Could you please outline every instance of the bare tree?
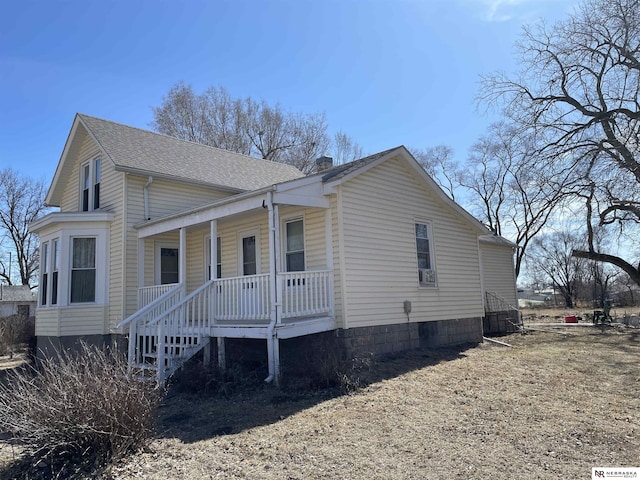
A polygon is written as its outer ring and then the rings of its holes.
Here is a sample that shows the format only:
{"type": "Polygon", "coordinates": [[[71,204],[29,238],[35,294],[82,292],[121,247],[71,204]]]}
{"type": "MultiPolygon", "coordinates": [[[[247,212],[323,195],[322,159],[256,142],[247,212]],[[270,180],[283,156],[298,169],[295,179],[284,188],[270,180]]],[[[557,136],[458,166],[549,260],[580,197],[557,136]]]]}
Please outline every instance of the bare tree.
{"type": "Polygon", "coordinates": [[[334,134],[331,150],[334,160],[334,164],[338,165],[350,162],[358,159],[364,157],[363,148],[350,137],[342,131],[340,131],[334,134]]]}
{"type": "Polygon", "coordinates": [[[470,193],[470,210],[495,233],[512,239],[518,246],[515,258],[516,277],[520,274],[529,243],[551,222],[554,210],[560,206],[570,187],[573,183],[566,173],[550,172],[537,154],[535,143],[536,139],[529,132],[518,129],[515,125],[504,122],[491,124],[486,135],[482,137],[472,146],[465,169],[458,175],[460,185],[470,193]],[[562,184],[563,188],[557,188],[557,184],[562,184]]]}
{"type": "MultiPolygon", "coordinates": [[[[18,266],[21,284],[32,286],[32,282],[38,267],[39,254],[38,249],[39,244],[37,236],[29,232],[28,225],[39,217],[45,210],[44,200],[46,191],[43,181],[36,181],[9,168],[0,171],[0,241],[5,249],[15,253],[15,262],[18,266]]],[[[8,255],[0,258],[0,277],[10,285],[12,285],[11,265],[8,264],[8,255]]]]}
{"type": "Polygon", "coordinates": [[[453,151],[451,147],[444,145],[438,145],[436,146],[423,149],[413,148],[411,150],[412,154],[429,175],[433,178],[451,199],[456,200],[455,196],[456,190],[459,186],[460,167],[453,157],[453,151]]]}
{"type": "MultiPolygon", "coordinates": [[[[547,159],[545,167],[552,171],[571,172],[575,181],[580,177],[584,180],[583,198],[588,198],[590,206],[584,210],[588,222],[595,218],[601,226],[615,226],[621,231],[636,230],[640,219],[640,205],[637,201],[640,190],[640,48],[640,0],[587,0],[564,21],[549,27],[543,23],[525,29],[522,39],[517,47],[522,66],[519,77],[512,79],[502,74],[495,74],[484,78],[483,99],[503,107],[506,115],[523,128],[529,129],[539,141],[538,156],[547,159]]],[[[640,285],[640,268],[619,254],[600,251],[589,238],[584,248],[573,252],[575,256],[617,265],[640,285]]]]}
{"type": "Polygon", "coordinates": [[[172,87],[164,98],[160,107],[153,108],[154,120],[151,125],[159,132],[179,138],[265,159],[294,165],[306,174],[315,168],[314,160],[334,149],[340,159],[352,157],[362,152],[361,147],[340,131],[333,141],[327,131],[328,127],[324,114],[305,114],[286,112],[279,104],[271,105],[248,97],[244,99],[234,98],[222,87],[211,87],[202,94],[195,93],[190,85],[179,83],[172,87]]]}
{"type": "Polygon", "coordinates": [[[579,238],[565,230],[549,234],[540,235],[533,240],[527,260],[529,267],[532,271],[541,272],[550,280],[555,289],[559,291],[563,298],[566,307],[573,308],[578,288],[582,284],[587,273],[587,260],[572,256],[572,251],[579,246],[579,238]]]}

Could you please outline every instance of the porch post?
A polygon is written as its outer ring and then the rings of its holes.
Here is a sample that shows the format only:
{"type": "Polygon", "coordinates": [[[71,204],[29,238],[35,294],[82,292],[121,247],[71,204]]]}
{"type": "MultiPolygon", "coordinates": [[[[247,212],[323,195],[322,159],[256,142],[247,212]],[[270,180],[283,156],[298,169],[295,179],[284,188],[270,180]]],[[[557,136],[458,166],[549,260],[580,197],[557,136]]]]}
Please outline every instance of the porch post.
{"type": "Polygon", "coordinates": [[[279,384],[280,367],[279,362],[279,342],[274,326],[280,322],[280,306],[278,302],[279,296],[278,274],[279,264],[279,214],[278,205],[273,205],[273,199],[272,192],[268,192],[267,196],[268,216],[269,237],[270,287],[270,325],[268,329],[267,342],[267,346],[270,376],[272,376],[276,385],[279,384]]]}
{"type": "Polygon", "coordinates": [[[138,270],[137,274],[138,278],[138,291],[137,295],[138,301],[138,309],[142,308],[140,296],[140,288],[145,287],[144,269],[145,259],[144,255],[145,249],[144,250],[145,243],[144,239],[139,238],[138,241],[138,259],[137,257],[138,270]]]}
{"type": "Polygon", "coordinates": [[[333,271],[334,267],[333,262],[333,232],[332,213],[331,208],[327,208],[325,212],[325,234],[326,262],[327,270],[331,271],[330,277],[327,285],[329,298],[330,316],[335,318],[334,304],[333,271]]]}
{"type": "MultiPolygon", "coordinates": [[[[210,250],[211,254],[210,277],[212,279],[217,279],[217,265],[218,261],[217,256],[217,220],[213,219],[210,223],[210,250]]],[[[218,366],[220,370],[224,370],[226,366],[225,341],[224,337],[217,337],[218,366]]],[[[214,302],[218,301],[215,292],[210,296],[209,307],[209,327],[215,323],[214,311],[215,313],[215,307],[214,302]]]]}
{"type": "Polygon", "coordinates": [[[279,280],[279,272],[281,263],[280,252],[280,233],[279,210],[278,205],[274,205],[273,213],[274,219],[274,248],[272,257],[273,257],[275,275],[276,295],[275,303],[277,307],[275,320],[277,324],[281,324],[282,304],[282,286],[277,283],[279,280]]]}
{"type": "Polygon", "coordinates": [[[211,262],[211,266],[210,279],[217,279],[217,269],[216,267],[218,262],[217,255],[217,220],[211,220],[210,225],[210,248],[211,256],[210,254],[211,262]]]}
{"type": "Polygon", "coordinates": [[[179,229],[180,234],[179,247],[179,281],[182,285],[183,295],[187,294],[186,293],[187,277],[187,248],[186,231],[185,227],[179,229]]]}

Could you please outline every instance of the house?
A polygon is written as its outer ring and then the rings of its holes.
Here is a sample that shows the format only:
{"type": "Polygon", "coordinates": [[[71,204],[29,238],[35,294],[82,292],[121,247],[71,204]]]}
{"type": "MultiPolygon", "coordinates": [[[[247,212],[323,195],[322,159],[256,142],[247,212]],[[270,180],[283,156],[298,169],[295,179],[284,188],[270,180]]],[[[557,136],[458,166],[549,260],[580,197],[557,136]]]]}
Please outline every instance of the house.
{"type": "Polygon", "coordinates": [[[30,317],[35,315],[36,307],[36,297],[28,285],[0,285],[0,318],[16,315],[24,317],[30,317]]]}
{"type": "Polygon", "coordinates": [[[393,148],[335,168],[323,156],[314,175],[304,176],[291,166],[261,160],[80,114],[76,115],[45,202],[61,208],[30,225],[41,238],[41,285],[36,320],[38,347],[44,352],[74,344],[80,338],[98,343],[128,337],[130,364],[155,371],[161,381],[197,350],[215,348],[220,364],[225,365],[225,339],[263,339],[268,353],[269,379],[278,379],[280,340],[334,331],[336,340],[351,353],[369,352],[380,353],[417,347],[482,341],[486,286],[515,297],[512,245],[495,241],[488,230],[442,192],[404,147],[393,148]],[[484,268],[483,263],[501,265],[496,273],[484,268]]]}

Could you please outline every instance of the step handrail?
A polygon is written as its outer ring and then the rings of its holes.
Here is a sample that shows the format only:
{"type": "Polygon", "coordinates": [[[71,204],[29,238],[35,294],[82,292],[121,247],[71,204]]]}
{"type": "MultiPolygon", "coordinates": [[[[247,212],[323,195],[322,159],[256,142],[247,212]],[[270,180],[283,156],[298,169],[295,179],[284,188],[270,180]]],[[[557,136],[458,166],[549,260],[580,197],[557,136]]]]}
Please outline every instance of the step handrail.
{"type": "Polygon", "coordinates": [[[116,328],[120,328],[130,324],[130,323],[146,314],[150,311],[157,307],[158,304],[166,300],[176,293],[177,291],[182,289],[182,284],[177,284],[175,287],[169,290],[160,296],[150,303],[138,310],[133,314],[128,317],[116,325],[116,328]]]}
{"type": "Polygon", "coordinates": [[[173,306],[163,312],[150,320],[147,324],[147,326],[152,326],[157,324],[162,318],[167,316],[174,312],[188,302],[194,297],[198,295],[207,288],[215,283],[217,279],[213,279],[208,281],[189,294],[188,296],[181,300],[173,306]]]}

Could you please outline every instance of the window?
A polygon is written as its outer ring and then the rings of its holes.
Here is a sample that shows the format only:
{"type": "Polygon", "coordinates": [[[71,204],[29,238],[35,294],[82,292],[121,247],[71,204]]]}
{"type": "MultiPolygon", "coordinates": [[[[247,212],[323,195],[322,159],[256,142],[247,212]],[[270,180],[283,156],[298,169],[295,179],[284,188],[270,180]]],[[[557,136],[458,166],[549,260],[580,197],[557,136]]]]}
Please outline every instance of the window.
{"type": "MultiPolygon", "coordinates": [[[[222,268],[221,257],[221,238],[217,236],[216,247],[216,278],[222,278],[222,273],[221,266],[222,268]]],[[[206,245],[206,261],[207,269],[206,273],[207,277],[207,281],[211,279],[211,258],[210,237],[205,237],[206,245]]]]}
{"type": "Polygon", "coordinates": [[[428,223],[415,223],[415,232],[417,253],[418,271],[418,278],[420,286],[436,286],[436,273],[433,260],[431,230],[431,225],[428,223]]]}
{"type": "Polygon", "coordinates": [[[286,251],[285,255],[286,259],[286,272],[305,271],[304,239],[304,233],[303,222],[302,218],[297,220],[289,221],[285,223],[286,243],[286,251]]]}
{"type": "Polygon", "coordinates": [[[101,166],[101,161],[99,158],[95,160],[94,167],[94,175],[93,194],[94,192],[93,199],[93,209],[100,209],[100,188],[101,166]]]}
{"type": "Polygon", "coordinates": [[[86,303],[95,301],[96,270],[95,266],[96,238],[73,238],[72,247],[71,289],[70,298],[70,303],[86,303]]]}
{"type": "Polygon", "coordinates": [[[81,210],[86,211],[95,210],[100,208],[100,193],[101,171],[101,161],[99,157],[81,166],[81,210]]]}
{"type": "Polygon", "coordinates": [[[54,239],[52,243],[52,259],[51,298],[51,305],[57,305],[58,301],[58,279],[60,255],[60,250],[59,248],[60,244],[58,239],[54,239]]]}
{"type": "Polygon", "coordinates": [[[242,275],[255,275],[257,271],[256,238],[257,237],[253,236],[242,237],[242,275]]]}
{"type": "Polygon", "coordinates": [[[168,248],[160,247],[160,284],[173,284],[179,282],[179,248],[168,248]]]}
{"type": "Polygon", "coordinates": [[[42,268],[40,287],[41,301],[41,305],[43,306],[47,305],[48,280],[49,274],[49,242],[41,243],[42,256],[41,257],[41,264],[42,268]]]}

